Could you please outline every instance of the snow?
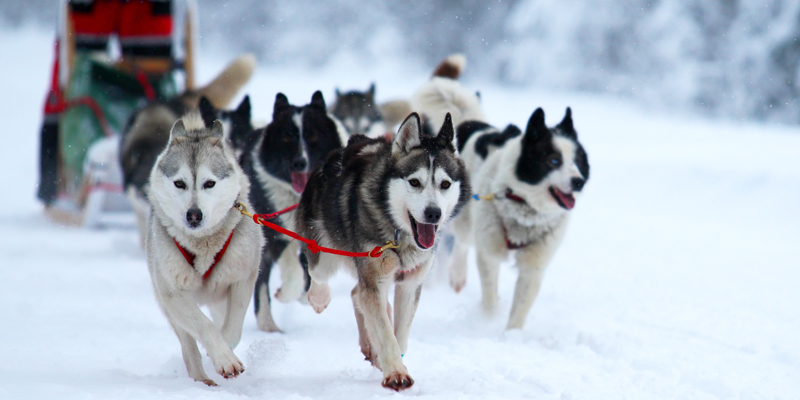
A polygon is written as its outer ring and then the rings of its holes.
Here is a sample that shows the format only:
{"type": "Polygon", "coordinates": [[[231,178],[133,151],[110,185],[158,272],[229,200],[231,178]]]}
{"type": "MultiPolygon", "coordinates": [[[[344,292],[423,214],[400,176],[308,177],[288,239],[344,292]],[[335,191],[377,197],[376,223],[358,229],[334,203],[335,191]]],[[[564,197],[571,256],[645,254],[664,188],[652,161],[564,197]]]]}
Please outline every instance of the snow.
{"type": "MultiPolygon", "coordinates": [[[[380,387],[381,374],[362,359],[349,293],[355,281],[342,273],[332,281],[333,303],[319,316],[306,305],[274,303],[274,315],[284,334],[258,332],[252,311],[245,320],[243,340],[235,351],[245,364],[246,373],[232,381],[215,378],[220,386],[212,389],[188,379],[177,339],[156,305],[144,259],[133,226],[93,230],[59,226],[47,220],[34,197],[37,173],[40,114],[52,59],[52,34],[26,26],[18,30],[0,30],[0,53],[4,55],[0,108],[6,128],[0,152],[0,255],[0,301],[4,316],[0,331],[0,399],[102,398],[217,399],[340,399],[412,396],[433,399],[471,398],[606,399],[790,399],[800,397],[800,271],[796,254],[800,236],[800,128],[705,119],[692,115],[649,111],[634,103],[604,96],[503,87],[468,80],[467,84],[480,90],[488,118],[501,126],[508,122],[523,124],[536,106],[545,108],[550,125],[558,121],[569,104],[592,167],[592,176],[577,204],[566,239],[546,272],[542,289],[522,331],[503,333],[516,274],[510,264],[501,270],[500,305],[497,315],[482,315],[476,267],[470,266],[467,288],[459,295],[437,280],[424,289],[404,361],[417,384],[401,395],[380,387]]],[[[422,67],[393,64],[365,66],[344,55],[321,69],[309,70],[261,66],[248,88],[257,118],[268,120],[276,91],[284,91],[292,103],[306,103],[317,88],[331,100],[334,88],[365,88],[374,79],[380,101],[409,95],[430,73],[422,67]]],[[[231,56],[205,49],[200,65],[201,82],[211,78],[231,56]]],[[[208,358],[204,359],[207,372],[214,373],[208,358]]]]}

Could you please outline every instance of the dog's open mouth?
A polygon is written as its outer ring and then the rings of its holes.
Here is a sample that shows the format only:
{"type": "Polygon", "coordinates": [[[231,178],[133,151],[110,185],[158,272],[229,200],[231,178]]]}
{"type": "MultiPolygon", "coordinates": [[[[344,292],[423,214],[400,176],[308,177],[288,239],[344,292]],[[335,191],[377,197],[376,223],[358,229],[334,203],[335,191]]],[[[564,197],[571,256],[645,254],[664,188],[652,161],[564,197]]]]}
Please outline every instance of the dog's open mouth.
{"type": "Polygon", "coordinates": [[[310,173],[306,172],[301,173],[297,172],[290,174],[293,188],[296,192],[301,193],[303,192],[309,179],[310,173]]]}
{"type": "Polygon", "coordinates": [[[434,224],[429,224],[417,222],[409,212],[410,220],[414,237],[417,244],[420,248],[427,249],[431,248],[434,244],[438,225],[434,224]]]}
{"type": "Polygon", "coordinates": [[[559,205],[564,208],[570,211],[574,207],[575,203],[575,198],[570,194],[563,193],[563,192],[556,188],[551,186],[549,191],[559,205]]]}

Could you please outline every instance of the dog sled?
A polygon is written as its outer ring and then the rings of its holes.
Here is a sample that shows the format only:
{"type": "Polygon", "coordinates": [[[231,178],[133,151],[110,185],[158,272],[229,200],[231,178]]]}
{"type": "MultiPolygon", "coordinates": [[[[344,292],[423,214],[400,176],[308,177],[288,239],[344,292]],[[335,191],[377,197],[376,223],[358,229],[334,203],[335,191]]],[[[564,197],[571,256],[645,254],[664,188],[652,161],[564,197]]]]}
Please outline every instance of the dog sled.
{"type": "Polygon", "coordinates": [[[136,1],[114,0],[65,0],[60,3],[59,27],[55,42],[55,57],[50,88],[45,101],[40,147],[40,177],[37,196],[45,205],[46,214],[61,223],[94,227],[117,223],[129,219],[131,207],[122,189],[122,175],[118,156],[120,136],[133,113],[141,106],[155,100],[165,101],[194,86],[194,62],[197,45],[197,7],[194,0],[146,0],[136,1]]]}

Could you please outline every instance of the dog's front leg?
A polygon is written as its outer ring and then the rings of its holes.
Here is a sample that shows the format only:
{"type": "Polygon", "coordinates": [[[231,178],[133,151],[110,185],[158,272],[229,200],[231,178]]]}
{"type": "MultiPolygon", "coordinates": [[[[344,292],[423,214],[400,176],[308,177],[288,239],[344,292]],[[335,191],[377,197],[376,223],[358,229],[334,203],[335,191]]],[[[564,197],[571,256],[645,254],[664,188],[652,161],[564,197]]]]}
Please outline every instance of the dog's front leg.
{"type": "Polygon", "coordinates": [[[508,323],[506,329],[522,329],[526,318],[539,291],[544,271],[555,252],[563,236],[565,230],[563,225],[555,229],[552,234],[541,241],[533,243],[522,249],[516,254],[516,258],[519,274],[516,285],[513,302],[508,323]]]}
{"type": "Polygon", "coordinates": [[[413,381],[409,375],[406,368],[402,362],[400,348],[396,339],[387,310],[389,286],[393,280],[377,271],[381,268],[373,262],[360,267],[373,269],[369,271],[363,271],[359,268],[359,279],[357,297],[357,305],[364,318],[364,322],[369,338],[372,349],[377,355],[378,365],[384,374],[383,386],[397,391],[405,389],[413,385],[413,381]]]}
{"type": "Polygon", "coordinates": [[[231,348],[235,348],[241,339],[243,323],[250,300],[250,295],[254,289],[257,276],[257,272],[254,271],[246,280],[237,282],[231,285],[227,300],[227,310],[221,332],[222,336],[231,348]]]}
{"type": "Polygon", "coordinates": [[[396,285],[395,290],[394,311],[395,317],[395,325],[394,329],[396,338],[401,352],[401,357],[407,352],[407,344],[411,325],[418,306],[421,294],[422,286],[418,284],[410,284],[400,284],[396,285]]]}
{"type": "Polygon", "coordinates": [[[204,315],[192,298],[182,293],[176,293],[163,297],[162,305],[172,322],[187,332],[205,347],[218,373],[227,379],[235,377],[244,371],[243,363],[238,359],[217,328],[210,319],[204,315]]]}
{"type": "Polygon", "coordinates": [[[304,273],[299,261],[299,247],[297,241],[292,241],[281,254],[278,262],[281,273],[282,284],[275,294],[275,297],[282,302],[287,303],[298,299],[303,294],[304,286],[304,273]]]}

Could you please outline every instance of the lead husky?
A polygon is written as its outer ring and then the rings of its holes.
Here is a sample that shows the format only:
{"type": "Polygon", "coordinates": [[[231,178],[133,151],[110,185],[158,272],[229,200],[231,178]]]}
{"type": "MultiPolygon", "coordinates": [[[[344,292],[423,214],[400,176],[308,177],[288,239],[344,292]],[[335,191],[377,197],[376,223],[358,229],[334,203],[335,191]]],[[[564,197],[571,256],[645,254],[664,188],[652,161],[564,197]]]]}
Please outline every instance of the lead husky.
{"type": "Polygon", "coordinates": [[[148,197],[152,208],[145,245],[148,265],[157,301],[180,340],[184,361],[190,377],[210,385],[217,385],[205,374],[196,341],[200,341],[208,353],[217,372],[225,378],[233,378],[245,370],[232,350],[241,338],[243,322],[257,276],[264,238],[259,228],[232,207],[236,201],[248,207],[249,181],[235,160],[233,152],[223,138],[223,126],[217,119],[209,130],[198,114],[188,114],[174,124],[166,149],[158,156],[151,174],[148,197]],[[208,319],[198,307],[198,303],[209,305],[214,322],[208,319]]]}
{"type": "MultiPolygon", "coordinates": [[[[278,93],[275,100],[272,123],[255,131],[256,143],[249,152],[243,154],[241,160],[243,168],[253,184],[250,198],[258,213],[272,213],[298,203],[312,169],[325,160],[330,152],[343,146],[347,139],[346,130],[338,120],[327,113],[323,95],[318,91],[312,95],[310,104],[300,107],[292,106],[285,95],[278,93]]],[[[292,301],[300,298],[306,288],[303,269],[298,258],[299,248],[297,242],[289,242],[286,237],[264,226],[263,230],[267,241],[263,254],[261,270],[254,295],[254,304],[259,329],[270,332],[280,331],[272,316],[270,306],[269,279],[273,265],[277,262],[280,267],[283,285],[276,293],[276,298],[284,302],[292,301]]],[[[294,218],[285,215],[273,221],[289,229],[293,229],[294,218]]]]}
{"type": "Polygon", "coordinates": [[[359,279],[352,293],[362,352],[384,375],[383,386],[399,391],[414,384],[401,359],[406,350],[409,331],[420,297],[422,281],[429,272],[438,240],[437,232],[464,207],[471,192],[466,170],[456,150],[452,123],[448,114],[437,136],[423,134],[418,114],[413,113],[403,122],[392,144],[383,138],[372,139],[359,135],[352,137],[345,149],[334,152],[312,175],[295,216],[299,235],[316,240],[319,245],[357,252],[368,251],[393,239],[399,242],[399,248],[385,251],[379,258],[349,258],[323,253],[312,253],[305,244],[303,250],[308,260],[308,271],[311,278],[308,301],[317,312],[322,312],[330,302],[329,278],[343,265],[359,279]],[[387,295],[393,283],[395,287],[393,330],[387,295]]]}
{"type": "Polygon", "coordinates": [[[472,203],[452,224],[456,242],[450,266],[450,283],[459,292],[466,282],[467,252],[470,246],[475,246],[482,287],[483,306],[488,311],[493,310],[496,304],[499,264],[511,255],[515,256],[519,274],[507,329],[521,329],[530,308],[538,293],[544,270],[562,239],[569,219],[569,213],[589,176],[588,157],[578,140],[569,107],[561,123],[553,128],[546,127],[543,109],[539,108],[531,115],[524,134],[513,124],[501,131],[486,123],[479,108],[477,96],[465,90],[454,80],[443,77],[435,78],[416,93],[413,103],[435,116],[452,109],[457,111],[463,118],[457,129],[459,148],[473,182],[473,190],[486,200],[472,203]]]}
{"type": "Polygon", "coordinates": [[[144,242],[150,206],[145,195],[148,189],[148,182],[155,160],[167,145],[170,130],[176,120],[189,111],[196,109],[201,98],[205,96],[210,102],[220,107],[229,103],[240,89],[249,81],[255,67],[255,59],[253,55],[247,54],[234,59],[213,81],[203,87],[186,91],[177,97],[168,101],[159,101],[151,102],[135,112],[129,119],[121,138],[119,155],[123,173],[123,186],[136,214],[142,244],[144,242]]]}

